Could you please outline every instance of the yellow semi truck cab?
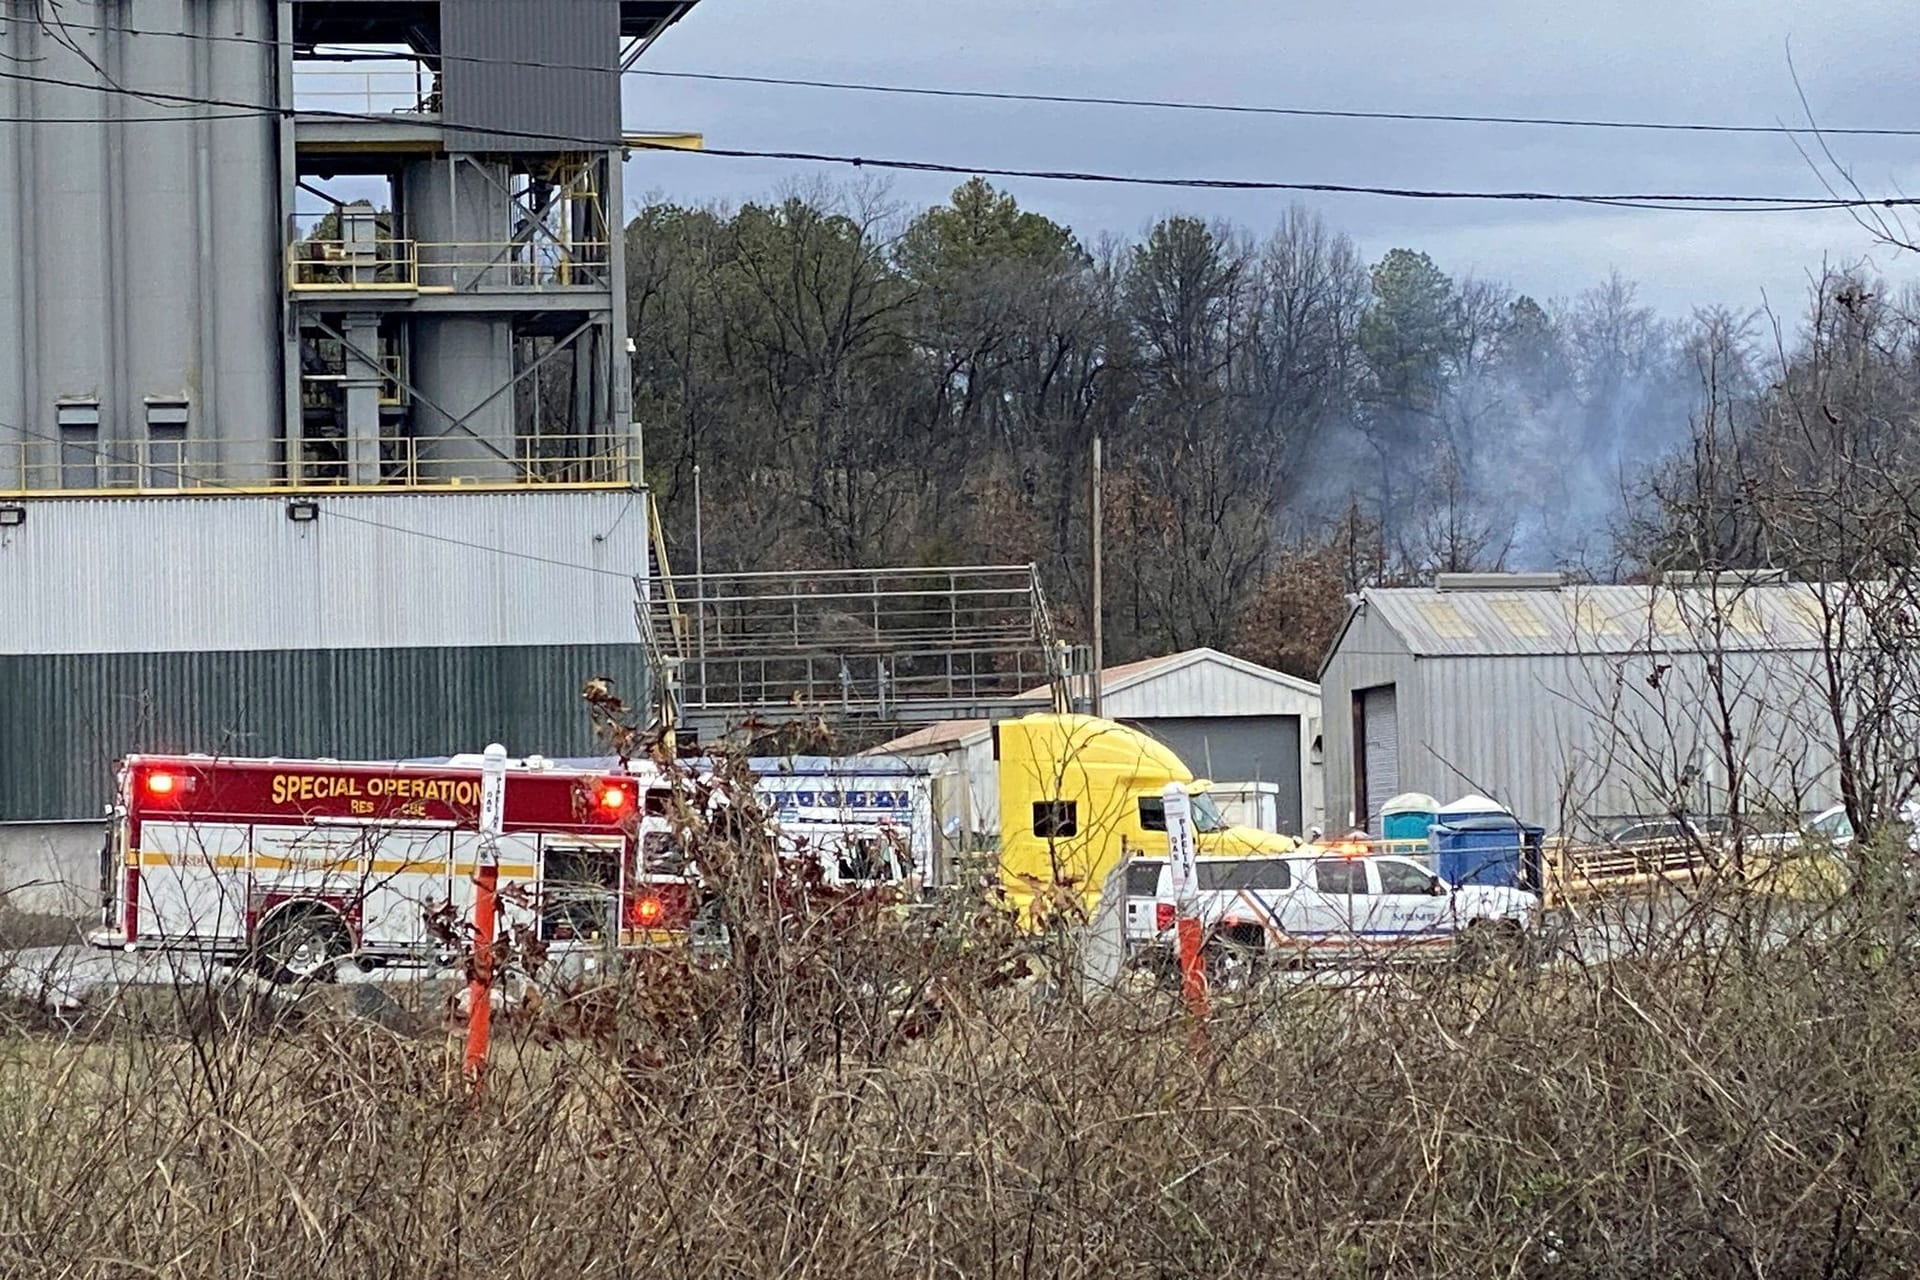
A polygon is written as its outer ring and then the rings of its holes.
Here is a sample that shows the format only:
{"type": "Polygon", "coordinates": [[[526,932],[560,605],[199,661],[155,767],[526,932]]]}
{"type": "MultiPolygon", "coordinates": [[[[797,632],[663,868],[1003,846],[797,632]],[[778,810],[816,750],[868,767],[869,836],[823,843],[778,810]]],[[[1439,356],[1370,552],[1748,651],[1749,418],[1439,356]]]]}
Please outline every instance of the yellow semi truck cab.
{"type": "Polygon", "coordinates": [[[1161,794],[1168,782],[1180,782],[1196,792],[1193,805],[1199,857],[1289,852],[1296,846],[1291,837],[1225,824],[1200,782],[1173,751],[1148,735],[1114,722],[1083,715],[1035,714],[999,722],[994,731],[1000,822],[1002,888],[1024,922],[1030,925],[1049,908],[1069,905],[1076,894],[1089,915],[1097,905],[1101,887],[1126,850],[1141,856],[1164,856],[1168,850],[1161,794]]]}

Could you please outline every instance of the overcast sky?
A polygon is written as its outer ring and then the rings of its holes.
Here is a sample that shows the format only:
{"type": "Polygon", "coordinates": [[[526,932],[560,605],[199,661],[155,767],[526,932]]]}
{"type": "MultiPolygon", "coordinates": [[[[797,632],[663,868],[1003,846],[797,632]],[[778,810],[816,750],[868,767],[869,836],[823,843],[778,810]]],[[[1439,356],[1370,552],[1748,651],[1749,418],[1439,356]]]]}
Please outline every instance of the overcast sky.
{"type": "MultiPolygon", "coordinates": [[[[1802,122],[1788,54],[1824,126],[1920,126],[1912,7],[1897,0],[1833,0],[1821,5],[1770,0],[1598,0],[1584,4],[1505,0],[1439,7],[1426,0],[1350,0],[1344,5],[1280,5],[1271,0],[974,0],[963,7],[894,0],[704,0],[649,51],[641,68],[856,80],[931,86],[1321,107],[1773,124],[1802,122]]],[[[1470,189],[1818,194],[1820,182],[1787,138],[1468,125],[1320,120],[933,99],[629,76],[625,112],[630,128],[702,131],[712,146],[900,157],[985,166],[1470,189]]],[[[1878,246],[1844,213],[1711,214],[1628,212],[1563,205],[1439,204],[1340,194],[1299,198],[1355,238],[1370,262],[1397,245],[1424,250],[1453,275],[1491,275],[1539,297],[1568,296],[1616,269],[1639,285],[1643,299],[1676,317],[1701,304],[1798,306],[1820,262],[1870,262],[1902,279],[1920,278],[1920,261],[1878,246]]],[[[1290,197],[1004,179],[1020,201],[1094,239],[1106,232],[1137,236],[1157,217],[1182,210],[1267,229],[1290,197]]],[[[648,154],[628,164],[628,199],[745,202],[842,169],[738,159],[648,154]]],[[[1920,139],[1839,138],[1831,143],[1868,192],[1920,192],[1920,139]]],[[[910,208],[941,201],[960,178],[898,173],[891,192],[910,208]]]]}

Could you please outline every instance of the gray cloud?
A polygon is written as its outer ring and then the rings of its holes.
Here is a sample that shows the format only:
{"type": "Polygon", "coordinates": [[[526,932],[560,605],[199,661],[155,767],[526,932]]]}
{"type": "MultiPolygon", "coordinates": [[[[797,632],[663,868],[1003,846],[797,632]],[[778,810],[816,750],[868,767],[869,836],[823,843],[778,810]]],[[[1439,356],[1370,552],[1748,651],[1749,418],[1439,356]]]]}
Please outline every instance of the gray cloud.
{"type": "MultiPolygon", "coordinates": [[[[1824,124],[1873,125],[1920,123],[1920,91],[1909,71],[1911,9],[1889,0],[1810,7],[1777,0],[1628,0],[1582,5],[1485,0],[1468,14],[1413,0],[1281,8],[1266,0],[1194,0],[1177,6],[1134,0],[981,0],[962,8],[879,0],[705,0],[653,48],[642,66],[1033,91],[1209,99],[1270,104],[1799,124],[1787,49],[1824,124]]],[[[1820,184],[1787,138],[1301,120],[907,98],[631,77],[626,116],[634,127],[702,130],[715,146],[814,150],[979,164],[1440,187],[1818,193],[1820,184]]],[[[1671,315],[1701,304],[1795,307],[1822,261],[1871,263],[1906,280],[1920,263],[1875,246],[1846,214],[1633,213],[1568,206],[1415,205],[1364,196],[1304,198],[1357,240],[1370,259],[1399,244],[1424,249],[1454,275],[1489,274],[1542,297],[1573,294],[1615,268],[1640,283],[1642,298],[1671,315]]],[[[1004,183],[1025,203],[1088,236],[1135,233],[1168,211],[1200,212],[1262,229],[1278,218],[1286,197],[1017,181],[1004,183]]],[[[628,165],[628,197],[739,203],[819,175],[810,165],[649,154],[628,165]]],[[[1833,143],[1865,189],[1920,191],[1914,140],[1849,138],[1833,143]]],[[[958,179],[899,174],[891,189],[908,206],[941,200],[958,179]]]]}

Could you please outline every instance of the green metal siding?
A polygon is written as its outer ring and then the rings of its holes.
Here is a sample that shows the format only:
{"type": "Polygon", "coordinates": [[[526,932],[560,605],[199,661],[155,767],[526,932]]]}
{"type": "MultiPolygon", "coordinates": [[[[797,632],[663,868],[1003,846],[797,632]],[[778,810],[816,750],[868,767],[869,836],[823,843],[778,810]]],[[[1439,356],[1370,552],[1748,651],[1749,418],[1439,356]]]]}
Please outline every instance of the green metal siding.
{"type": "Polygon", "coordinates": [[[497,740],[513,754],[587,755],[599,752],[579,689],[589,676],[608,676],[630,704],[642,705],[646,684],[639,645],[542,646],[0,656],[0,822],[98,816],[111,791],[113,762],[134,751],[201,752],[226,755],[387,759],[476,751],[497,740]]]}

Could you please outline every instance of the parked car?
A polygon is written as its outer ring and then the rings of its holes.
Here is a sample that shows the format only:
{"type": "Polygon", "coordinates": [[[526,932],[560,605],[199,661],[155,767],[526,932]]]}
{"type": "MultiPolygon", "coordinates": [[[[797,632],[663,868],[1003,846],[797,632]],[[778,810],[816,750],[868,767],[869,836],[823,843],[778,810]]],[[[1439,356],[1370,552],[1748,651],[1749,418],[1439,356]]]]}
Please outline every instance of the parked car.
{"type": "Polygon", "coordinates": [[[1807,834],[1825,841],[1834,849],[1841,849],[1851,845],[1854,835],[1851,819],[1844,805],[1834,805],[1823,811],[1806,826],[1807,834]]]}
{"type": "MultiPolygon", "coordinates": [[[[1535,924],[1540,898],[1519,888],[1478,885],[1451,885],[1414,859],[1389,855],[1351,856],[1310,854],[1201,859],[1198,863],[1198,916],[1207,933],[1210,963],[1224,977],[1243,975],[1258,964],[1403,959],[1420,954],[1449,953],[1464,939],[1490,943],[1518,941],[1535,924]]],[[[1164,948],[1172,947],[1175,913],[1170,869],[1161,865],[1154,897],[1154,941],[1164,948]]]]}

